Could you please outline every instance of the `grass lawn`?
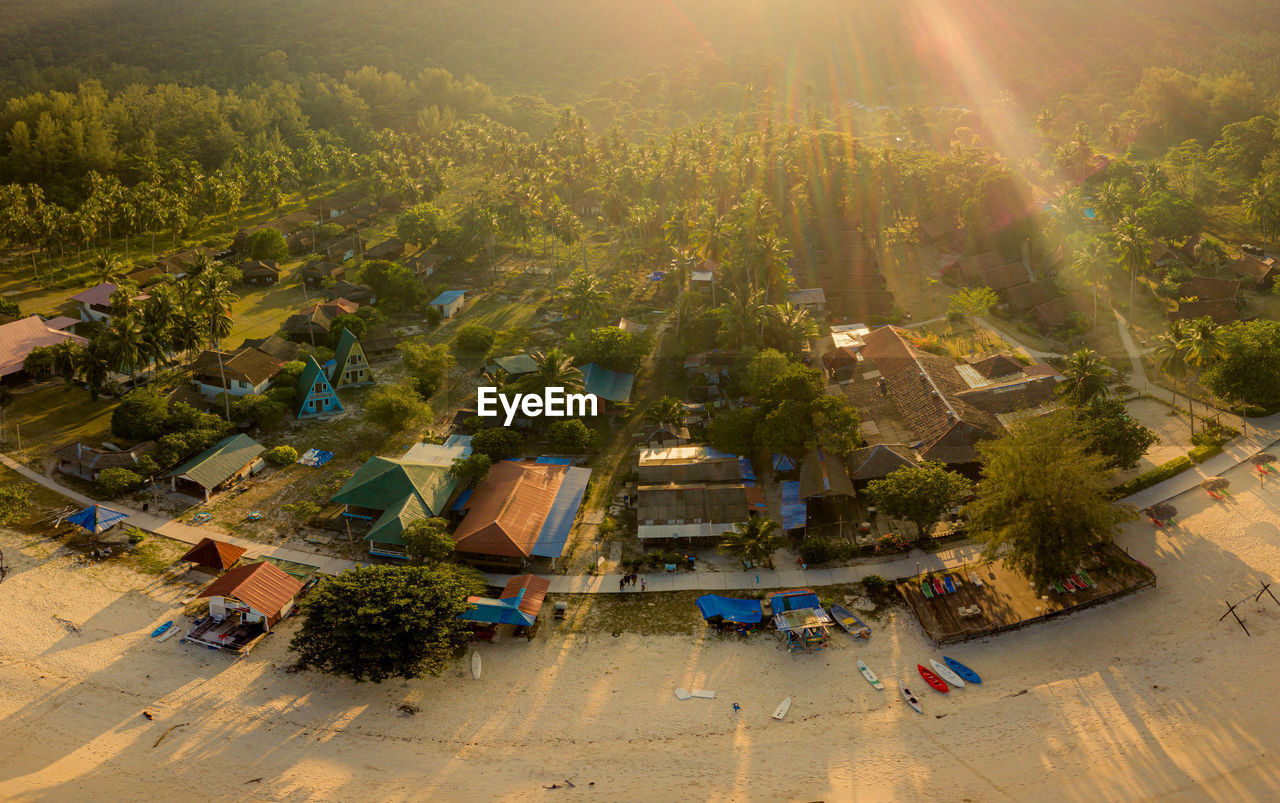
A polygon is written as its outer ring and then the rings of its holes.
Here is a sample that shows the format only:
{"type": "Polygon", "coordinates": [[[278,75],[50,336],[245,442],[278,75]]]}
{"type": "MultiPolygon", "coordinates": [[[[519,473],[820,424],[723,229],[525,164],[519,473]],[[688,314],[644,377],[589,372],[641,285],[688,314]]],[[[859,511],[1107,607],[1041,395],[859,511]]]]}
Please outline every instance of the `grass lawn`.
{"type": "Polygon", "coordinates": [[[18,457],[30,465],[41,465],[56,449],[76,439],[95,445],[110,439],[110,420],[116,401],[105,398],[93,403],[87,390],[79,387],[67,387],[57,381],[15,391],[5,411],[4,441],[11,452],[16,452],[20,435],[22,453],[18,457]]]}

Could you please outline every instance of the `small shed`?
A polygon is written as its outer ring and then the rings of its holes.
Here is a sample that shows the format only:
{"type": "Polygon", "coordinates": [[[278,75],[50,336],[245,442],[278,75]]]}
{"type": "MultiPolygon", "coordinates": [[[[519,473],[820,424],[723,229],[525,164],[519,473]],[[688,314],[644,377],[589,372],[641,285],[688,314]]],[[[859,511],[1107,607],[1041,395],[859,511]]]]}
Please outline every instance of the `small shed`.
{"type": "Polygon", "coordinates": [[[461,309],[465,302],[465,291],[461,290],[450,290],[443,292],[430,302],[432,306],[440,310],[444,319],[448,319],[452,317],[461,309]]]}
{"type": "Polygon", "coordinates": [[[281,272],[276,262],[268,260],[247,260],[238,266],[243,283],[253,285],[271,285],[277,283],[281,272]]]}
{"type": "Polygon", "coordinates": [[[232,568],[245,553],[246,549],[236,545],[206,537],[181,557],[180,561],[189,562],[219,572],[232,568]]]}
{"type": "Polygon", "coordinates": [[[472,606],[456,618],[478,624],[492,633],[492,627],[500,625],[511,625],[519,629],[532,627],[536,622],[550,586],[549,580],[530,574],[525,574],[510,578],[498,599],[475,596],[467,597],[472,606]]]}
{"type": "Polygon", "coordinates": [[[171,481],[171,491],[184,494],[207,502],[213,493],[228,486],[261,469],[264,464],[259,455],[264,451],[264,447],[245,434],[236,434],[223,439],[209,449],[184,463],[168,475],[171,481]]]}

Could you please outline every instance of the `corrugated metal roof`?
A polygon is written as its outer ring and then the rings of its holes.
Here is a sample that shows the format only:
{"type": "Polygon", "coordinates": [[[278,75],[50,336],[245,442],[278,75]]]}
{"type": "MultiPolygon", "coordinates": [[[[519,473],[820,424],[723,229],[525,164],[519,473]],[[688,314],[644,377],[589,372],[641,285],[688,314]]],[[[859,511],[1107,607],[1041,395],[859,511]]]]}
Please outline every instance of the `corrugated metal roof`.
{"type": "Polygon", "coordinates": [[[532,555],[537,557],[558,558],[563,554],[568,538],[582,501],[591,473],[590,468],[570,467],[565,475],[532,550],[532,555]]]}
{"type": "Polygon", "coordinates": [[[205,537],[179,560],[195,563],[199,565],[218,570],[225,570],[234,565],[246,552],[245,548],[232,544],[205,537]]]}
{"type": "Polygon", "coordinates": [[[461,290],[451,290],[440,293],[430,304],[434,306],[442,306],[450,304],[464,296],[465,291],[461,290]]]}
{"type": "Polygon", "coordinates": [[[439,515],[458,483],[449,474],[448,467],[440,465],[426,465],[373,456],[342,486],[331,502],[384,511],[399,504],[406,496],[417,494],[428,510],[434,515],[439,515]]]}
{"type": "Polygon", "coordinates": [[[200,593],[199,598],[216,596],[233,597],[249,606],[266,617],[269,624],[273,625],[280,620],[285,612],[285,608],[301,590],[304,584],[269,562],[233,567],[200,593]]]}
{"type": "Polygon", "coordinates": [[[507,557],[530,557],[552,509],[560,487],[570,469],[562,466],[549,466],[526,462],[502,461],[493,466],[488,475],[476,488],[471,498],[470,509],[454,534],[457,549],[462,552],[507,557]]]}
{"type": "Polygon", "coordinates": [[[167,476],[174,477],[184,477],[198,484],[207,490],[212,490],[256,458],[264,451],[264,447],[245,434],[236,434],[223,439],[209,449],[178,467],[167,476]]]}
{"type": "Polygon", "coordinates": [[[396,504],[382,513],[365,536],[365,540],[382,544],[404,545],[403,532],[411,523],[431,518],[431,512],[427,510],[417,494],[411,494],[406,496],[396,504]]]}
{"type": "Polygon", "coordinates": [[[35,314],[26,318],[0,325],[0,376],[5,376],[22,370],[26,357],[34,348],[42,346],[51,346],[66,340],[81,344],[87,344],[88,340],[83,337],[52,328],[35,314]]]}
{"type": "Polygon", "coordinates": [[[782,500],[781,498],[782,525],[784,530],[791,530],[803,528],[807,525],[807,507],[805,503],[800,497],[800,481],[781,482],[782,500]]]}
{"type": "Polygon", "coordinates": [[[629,400],[635,378],[635,374],[612,371],[604,368],[594,363],[589,363],[582,367],[585,392],[613,402],[624,402],[629,400]]]}
{"type": "Polygon", "coordinates": [[[499,369],[510,375],[515,376],[531,373],[537,370],[537,364],[532,355],[528,353],[496,358],[486,364],[486,370],[491,373],[496,373],[499,369]]]}

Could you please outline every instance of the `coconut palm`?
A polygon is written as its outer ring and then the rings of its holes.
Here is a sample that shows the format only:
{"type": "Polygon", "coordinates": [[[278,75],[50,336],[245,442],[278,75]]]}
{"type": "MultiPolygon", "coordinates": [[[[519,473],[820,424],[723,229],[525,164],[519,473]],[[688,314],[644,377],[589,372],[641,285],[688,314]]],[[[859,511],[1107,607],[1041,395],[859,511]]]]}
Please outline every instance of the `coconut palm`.
{"type": "Polygon", "coordinates": [[[1077,406],[1085,404],[1096,397],[1105,395],[1112,373],[1110,367],[1099,353],[1089,348],[1083,348],[1067,356],[1062,372],[1064,380],[1059,386],[1059,393],[1071,404],[1077,406]]]}
{"type": "Polygon", "coordinates": [[[126,266],[120,256],[107,250],[101,250],[93,259],[93,269],[100,283],[109,283],[124,273],[126,266]]]}
{"type": "Polygon", "coordinates": [[[79,352],[85,348],[80,344],[68,339],[59,342],[50,347],[51,368],[52,372],[63,377],[66,386],[70,387],[76,377],[81,360],[79,352]]]}
{"type": "Polygon", "coordinates": [[[1194,385],[1199,383],[1203,371],[1208,367],[1225,356],[1225,347],[1218,333],[1218,326],[1209,317],[1201,317],[1191,321],[1187,329],[1187,336],[1184,342],[1185,361],[1191,375],[1188,381],[1188,405],[1192,431],[1194,434],[1194,410],[1191,389],[1194,385]]]}
{"type": "Polygon", "coordinates": [[[110,376],[110,370],[107,351],[101,337],[80,350],[78,354],[79,359],[78,374],[89,390],[92,401],[97,401],[102,390],[110,376]]]}
{"type": "MultiPolygon", "coordinates": [[[[1174,400],[1176,405],[1176,394],[1177,380],[1189,377],[1190,372],[1186,357],[1187,344],[1190,334],[1189,327],[1186,320],[1175,320],[1170,322],[1168,330],[1158,336],[1154,351],[1154,355],[1161,370],[1174,380],[1174,400]]],[[[1194,418],[1191,422],[1192,431],[1194,428],[1194,418]]],[[[1188,398],[1190,398],[1190,388],[1188,384],[1188,398]]]]}
{"type": "Polygon", "coordinates": [[[194,297],[196,307],[204,321],[206,330],[209,334],[211,345],[216,348],[219,341],[230,334],[234,321],[232,314],[232,303],[239,298],[232,292],[226,279],[216,271],[207,271],[196,278],[194,297]]]}
{"type": "Polygon", "coordinates": [[[1080,280],[1093,286],[1093,328],[1096,329],[1098,320],[1098,302],[1103,282],[1105,281],[1111,262],[1106,243],[1100,238],[1093,238],[1075,253],[1071,263],[1071,270],[1080,280]]]}
{"type": "Polygon", "coordinates": [[[610,295],[605,288],[603,282],[599,277],[584,270],[578,269],[571,274],[569,280],[561,289],[568,310],[580,324],[584,319],[589,321],[598,317],[608,310],[611,300],[610,295]]]}
{"type": "Polygon", "coordinates": [[[127,370],[132,380],[136,377],[136,371],[139,365],[143,361],[146,350],[146,339],[139,316],[132,314],[114,315],[108,328],[103,332],[104,350],[117,370],[127,370]]]}
{"type": "Polygon", "coordinates": [[[802,307],[798,307],[789,302],[766,308],[766,329],[770,343],[781,350],[794,354],[802,352],[810,339],[817,336],[819,330],[817,324],[807,310],[802,307]]]}
{"type": "Polygon", "coordinates": [[[730,291],[726,293],[727,299],[714,311],[720,323],[719,339],[726,348],[738,349],[759,344],[761,328],[765,312],[765,308],[762,302],[763,294],[759,291],[746,290],[737,293],[730,291]]]}
{"type": "Polygon", "coordinates": [[[1118,223],[1114,232],[1114,249],[1119,263],[1130,273],[1130,287],[1128,313],[1132,326],[1136,280],[1139,271],[1149,262],[1149,251],[1145,229],[1138,225],[1131,215],[1125,215],[1118,223]]]}
{"type": "Polygon", "coordinates": [[[723,539],[717,548],[719,552],[757,563],[771,564],[771,559],[774,552],[785,544],[785,540],[779,535],[779,524],[774,520],[760,516],[751,516],[744,522],[735,523],[733,531],[724,533],[723,539]]]}
{"type": "Polygon", "coordinates": [[[532,356],[536,367],[534,371],[527,375],[525,382],[527,390],[531,392],[540,392],[549,387],[562,387],[567,391],[581,391],[584,386],[582,371],[573,364],[572,357],[558,347],[553,347],[544,352],[535,352],[532,356]]]}
{"type": "Polygon", "coordinates": [[[1273,180],[1266,176],[1259,176],[1252,184],[1242,199],[1243,210],[1248,218],[1259,224],[1261,244],[1265,249],[1266,239],[1266,223],[1268,218],[1272,217],[1276,206],[1275,197],[1275,188],[1273,180]]]}
{"type": "Polygon", "coordinates": [[[1124,206],[1123,196],[1119,187],[1114,181],[1108,181],[1099,188],[1094,203],[1097,213],[1106,221],[1116,221],[1124,206]]]}
{"type": "Polygon", "coordinates": [[[644,414],[644,419],[647,423],[656,424],[663,424],[680,425],[684,423],[687,417],[687,410],[680,399],[668,395],[651,402],[644,414]]]}

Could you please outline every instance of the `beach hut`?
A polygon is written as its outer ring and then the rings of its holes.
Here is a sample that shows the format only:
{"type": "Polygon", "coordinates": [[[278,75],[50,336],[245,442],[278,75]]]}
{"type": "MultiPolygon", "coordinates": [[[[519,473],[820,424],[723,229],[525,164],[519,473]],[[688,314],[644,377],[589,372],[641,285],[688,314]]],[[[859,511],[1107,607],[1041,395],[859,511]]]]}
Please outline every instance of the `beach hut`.
{"type": "Polygon", "coordinates": [[[452,317],[461,309],[465,302],[465,291],[459,290],[449,290],[441,293],[434,299],[430,302],[431,306],[439,309],[444,319],[448,319],[452,317]]]}
{"type": "Polygon", "coordinates": [[[510,578],[498,599],[475,596],[467,597],[471,607],[456,618],[473,624],[473,630],[479,639],[490,640],[495,636],[497,626],[508,625],[514,628],[513,635],[527,634],[530,639],[550,585],[550,580],[530,574],[510,578]]]}
{"type": "Polygon", "coordinates": [[[774,625],[783,636],[785,646],[791,651],[814,651],[824,648],[829,642],[829,631],[835,624],[830,616],[822,607],[816,593],[809,589],[796,589],[768,594],[767,598],[770,604],[774,625]]]}
{"type": "Polygon", "coordinates": [[[185,637],[186,641],[218,649],[229,649],[239,653],[247,652],[280,621],[291,613],[304,584],[273,564],[265,562],[233,567],[202,591],[198,598],[209,600],[209,614],[200,620],[185,637]]]}
{"type": "Polygon", "coordinates": [[[311,418],[343,412],[343,408],[323,369],[313,356],[308,356],[306,364],[300,376],[297,387],[298,407],[296,414],[298,419],[311,418]]]}
{"type": "Polygon", "coordinates": [[[243,547],[206,537],[181,557],[180,561],[189,562],[216,572],[221,572],[233,567],[246,551],[243,547]]]}
{"type": "Polygon", "coordinates": [[[351,330],[343,328],[334,359],[335,367],[331,376],[333,387],[338,388],[373,384],[374,378],[360,342],[351,330]]]}
{"type": "Polygon", "coordinates": [[[747,632],[759,626],[763,620],[762,606],[760,600],[732,598],[708,593],[696,599],[695,603],[707,624],[722,630],[731,630],[739,632],[747,632]]]}
{"type": "Polygon", "coordinates": [[[96,536],[120,522],[128,518],[129,514],[107,508],[99,504],[94,504],[67,517],[66,521],[79,526],[96,536]]]}

